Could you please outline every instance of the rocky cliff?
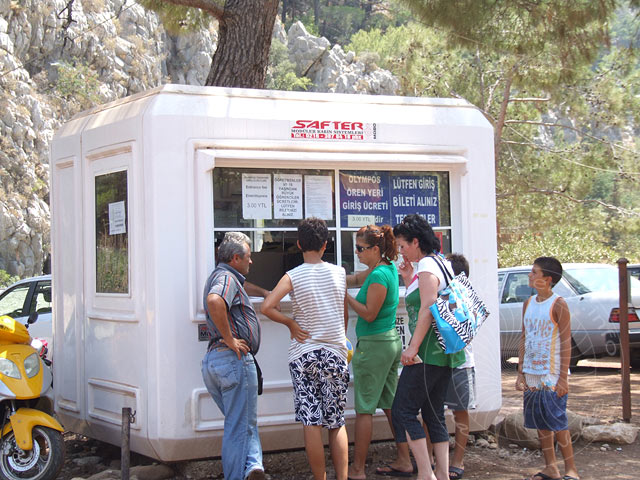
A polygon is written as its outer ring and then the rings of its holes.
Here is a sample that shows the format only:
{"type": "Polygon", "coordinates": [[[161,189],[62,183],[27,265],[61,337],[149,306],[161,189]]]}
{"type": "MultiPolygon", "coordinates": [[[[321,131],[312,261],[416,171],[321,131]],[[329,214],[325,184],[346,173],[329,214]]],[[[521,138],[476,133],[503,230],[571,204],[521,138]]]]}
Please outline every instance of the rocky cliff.
{"type": "MultiPolygon", "coordinates": [[[[217,37],[214,22],[208,30],[177,37],[167,34],[156,15],[129,0],[0,0],[0,269],[23,277],[41,273],[49,248],[49,215],[48,200],[49,178],[48,149],[53,133],[60,124],[79,111],[165,83],[203,84],[207,76],[217,37]]],[[[328,40],[311,36],[300,23],[292,25],[287,34],[279,22],[274,29],[274,40],[285,44],[298,74],[308,76],[313,82],[312,90],[345,93],[395,94],[399,83],[390,73],[360,62],[352,52],[345,53],[339,45],[331,46],[328,40]]]]}

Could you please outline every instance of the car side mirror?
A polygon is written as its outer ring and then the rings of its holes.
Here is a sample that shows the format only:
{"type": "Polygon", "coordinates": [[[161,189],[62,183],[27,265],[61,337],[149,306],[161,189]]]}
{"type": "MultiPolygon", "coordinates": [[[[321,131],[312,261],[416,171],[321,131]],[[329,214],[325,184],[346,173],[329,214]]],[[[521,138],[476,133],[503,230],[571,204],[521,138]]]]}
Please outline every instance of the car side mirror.
{"type": "Polygon", "coordinates": [[[32,312],[29,316],[27,322],[29,325],[34,323],[37,321],[38,317],[38,313],[36,312],[32,312]]]}

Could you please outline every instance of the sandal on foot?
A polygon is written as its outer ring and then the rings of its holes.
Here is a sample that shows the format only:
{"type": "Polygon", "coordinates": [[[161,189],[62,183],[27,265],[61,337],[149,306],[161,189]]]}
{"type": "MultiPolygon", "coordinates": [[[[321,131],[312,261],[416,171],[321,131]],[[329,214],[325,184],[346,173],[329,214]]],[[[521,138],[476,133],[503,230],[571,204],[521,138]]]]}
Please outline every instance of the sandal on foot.
{"type": "Polygon", "coordinates": [[[579,478],[569,475],[564,475],[562,478],[562,480],[580,480],[579,478]]]}
{"type": "Polygon", "coordinates": [[[450,466],[449,469],[449,479],[452,480],[459,480],[463,478],[464,473],[464,469],[452,466],[450,466]]]}
{"type": "Polygon", "coordinates": [[[539,472],[534,475],[524,480],[563,480],[561,477],[555,478],[545,474],[543,472],[539,472]]]}
{"type": "Polygon", "coordinates": [[[412,477],[414,472],[408,472],[400,470],[395,468],[389,464],[384,464],[383,466],[377,467],[375,473],[378,475],[396,477],[412,477]]]}

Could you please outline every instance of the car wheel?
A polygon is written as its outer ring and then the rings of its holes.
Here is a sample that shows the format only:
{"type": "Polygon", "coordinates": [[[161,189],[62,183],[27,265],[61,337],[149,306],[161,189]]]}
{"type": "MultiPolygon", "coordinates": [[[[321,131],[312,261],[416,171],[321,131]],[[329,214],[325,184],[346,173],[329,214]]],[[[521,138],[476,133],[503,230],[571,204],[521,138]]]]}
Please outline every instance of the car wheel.
{"type": "Polygon", "coordinates": [[[630,353],[630,365],[632,369],[640,369],[640,349],[632,349],[630,353]]]}

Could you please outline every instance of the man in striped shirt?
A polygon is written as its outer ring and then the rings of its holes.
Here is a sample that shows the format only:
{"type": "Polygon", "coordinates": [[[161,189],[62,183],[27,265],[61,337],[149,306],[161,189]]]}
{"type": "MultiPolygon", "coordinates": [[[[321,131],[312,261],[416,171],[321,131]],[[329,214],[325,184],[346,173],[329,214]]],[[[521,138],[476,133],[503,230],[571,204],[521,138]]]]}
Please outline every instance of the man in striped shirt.
{"type": "Polygon", "coordinates": [[[253,356],[259,350],[261,330],[257,316],[244,287],[245,279],[251,264],[250,238],[239,232],[229,232],[225,236],[218,250],[218,265],[207,280],[204,291],[204,307],[211,336],[208,350],[202,362],[202,375],[208,391],[225,417],[222,450],[221,454],[224,475],[227,480],[257,480],[265,478],[262,460],[262,451],[257,428],[257,406],[258,384],[256,365],[253,356]]]}

